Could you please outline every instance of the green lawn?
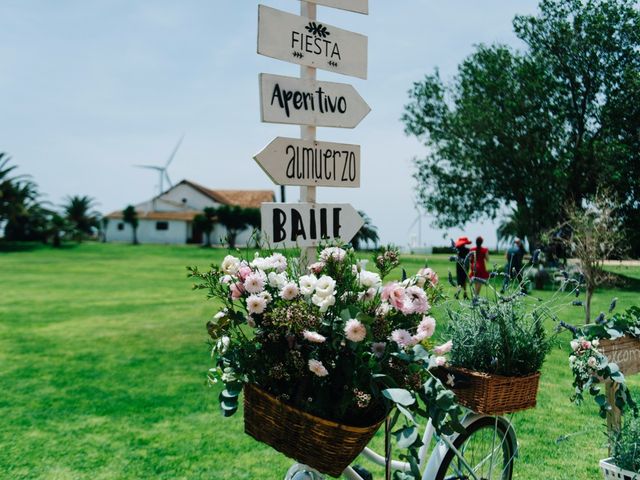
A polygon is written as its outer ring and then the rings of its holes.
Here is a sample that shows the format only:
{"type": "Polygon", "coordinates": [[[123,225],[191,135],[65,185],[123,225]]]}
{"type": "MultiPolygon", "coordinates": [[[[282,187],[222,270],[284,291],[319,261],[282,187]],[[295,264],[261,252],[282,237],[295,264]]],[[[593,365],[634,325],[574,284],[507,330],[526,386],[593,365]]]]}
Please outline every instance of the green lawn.
{"type": "MultiPolygon", "coordinates": [[[[244,435],[241,415],[224,420],[217,411],[217,391],[205,387],[204,377],[209,364],[205,323],[216,307],[199,292],[191,292],[185,265],[205,266],[221,259],[225,251],[186,247],[87,244],[56,250],[41,247],[18,252],[0,252],[0,479],[42,478],[47,479],[281,479],[291,461],[244,435]]],[[[523,480],[546,479],[599,479],[598,460],[606,455],[604,429],[592,404],[577,408],[570,403],[571,381],[567,364],[567,333],[545,364],[538,407],[514,418],[522,451],[514,477],[523,480]]],[[[613,295],[619,297],[619,309],[639,302],[637,290],[597,291],[594,312],[605,309],[613,295]]],[[[435,256],[430,262],[446,284],[447,256],[435,256]]],[[[410,273],[423,264],[424,258],[410,257],[403,264],[410,273]]],[[[562,313],[565,318],[579,323],[581,312],[573,307],[562,313]]],[[[626,269],[622,274],[640,279],[640,269],[626,269]]],[[[640,393],[638,378],[633,380],[634,388],[640,393]]],[[[542,292],[547,299],[552,292],[542,292]]]]}

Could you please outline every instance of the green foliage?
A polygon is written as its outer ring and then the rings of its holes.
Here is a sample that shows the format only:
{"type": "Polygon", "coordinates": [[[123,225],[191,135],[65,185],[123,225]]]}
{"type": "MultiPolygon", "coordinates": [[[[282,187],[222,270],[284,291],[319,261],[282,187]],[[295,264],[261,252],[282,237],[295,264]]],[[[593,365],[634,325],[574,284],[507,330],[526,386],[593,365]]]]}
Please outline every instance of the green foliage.
{"type": "Polygon", "coordinates": [[[622,430],[614,440],[613,445],[613,461],[616,466],[622,469],[640,474],[640,417],[630,417],[625,420],[622,430]]]}
{"type": "Polygon", "coordinates": [[[226,240],[229,244],[229,248],[235,248],[238,234],[247,227],[252,226],[259,229],[260,223],[260,214],[259,209],[253,208],[245,208],[234,205],[222,205],[216,209],[216,215],[219,223],[225,227],[227,232],[227,236],[226,240]]]}
{"type": "Polygon", "coordinates": [[[514,21],[514,31],[527,47],[522,54],[501,45],[481,46],[460,64],[457,75],[449,85],[444,83],[437,72],[414,84],[402,119],[407,133],[423,141],[430,154],[416,161],[415,177],[418,183],[418,200],[430,212],[437,214],[436,225],[449,227],[487,216],[496,217],[505,206],[513,210],[510,223],[503,228],[503,235],[525,237],[535,248],[540,234],[563,219],[562,205],[565,198],[579,206],[603,187],[611,188],[625,205],[624,216],[626,226],[640,225],[640,205],[634,199],[640,186],[640,73],[640,15],[633,0],[541,0],[538,16],[517,16],[514,21]]]}
{"type": "Polygon", "coordinates": [[[99,228],[100,222],[100,214],[92,210],[96,203],[94,199],[88,196],[81,196],[77,195],[68,197],[63,207],[64,214],[72,229],[71,233],[77,242],[81,242],[83,238],[91,236],[95,234],[95,230],[99,228]]]}
{"type": "Polygon", "coordinates": [[[450,362],[452,366],[461,367],[476,371],[507,376],[523,376],[540,371],[541,367],[550,348],[550,341],[546,334],[543,323],[549,315],[546,306],[528,305],[519,294],[515,293],[509,296],[497,297],[494,302],[481,298],[470,304],[462,304],[459,309],[449,309],[448,335],[454,339],[450,362]]]}
{"type": "Polygon", "coordinates": [[[195,227],[201,231],[205,236],[205,246],[211,246],[211,234],[215,226],[217,219],[217,210],[212,207],[205,207],[202,214],[199,214],[194,217],[194,223],[195,227]]]}
{"type": "Polygon", "coordinates": [[[356,234],[351,241],[351,244],[355,250],[359,250],[364,247],[368,246],[371,243],[375,249],[379,241],[379,235],[378,237],[377,227],[373,225],[371,218],[363,211],[359,209],[358,213],[364,219],[364,224],[356,234]]]}

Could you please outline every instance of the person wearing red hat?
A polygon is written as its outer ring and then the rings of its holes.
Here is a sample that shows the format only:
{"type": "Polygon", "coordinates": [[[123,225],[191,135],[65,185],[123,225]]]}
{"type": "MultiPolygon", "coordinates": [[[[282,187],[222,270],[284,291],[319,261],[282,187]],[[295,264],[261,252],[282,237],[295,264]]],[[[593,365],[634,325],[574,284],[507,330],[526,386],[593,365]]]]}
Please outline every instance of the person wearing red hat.
{"type": "Polygon", "coordinates": [[[466,236],[463,236],[458,238],[454,245],[457,252],[456,271],[458,289],[458,293],[461,289],[464,290],[464,299],[468,299],[467,288],[466,288],[468,276],[467,269],[468,256],[470,252],[469,248],[466,246],[472,243],[466,236]]]}
{"type": "Polygon", "coordinates": [[[489,252],[488,248],[483,247],[483,237],[478,236],[476,240],[476,246],[471,249],[472,255],[472,262],[470,272],[471,281],[474,284],[475,294],[479,295],[483,283],[486,283],[490,276],[485,264],[489,261],[489,252]],[[480,279],[485,281],[473,281],[476,279],[480,279]]]}

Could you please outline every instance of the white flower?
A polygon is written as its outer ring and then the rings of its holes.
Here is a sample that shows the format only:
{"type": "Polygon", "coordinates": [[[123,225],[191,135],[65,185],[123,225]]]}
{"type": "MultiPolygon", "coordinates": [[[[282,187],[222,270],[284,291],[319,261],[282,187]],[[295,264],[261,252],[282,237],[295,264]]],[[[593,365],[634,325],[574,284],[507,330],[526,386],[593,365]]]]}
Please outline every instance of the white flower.
{"type": "Polygon", "coordinates": [[[596,358],[592,356],[588,358],[587,363],[589,367],[594,368],[598,365],[598,362],[596,358]]]}
{"type": "Polygon", "coordinates": [[[569,361],[571,367],[572,366],[575,364],[576,360],[576,356],[572,355],[569,357],[569,361]]]}
{"type": "Polygon", "coordinates": [[[380,275],[374,272],[369,272],[364,270],[359,273],[358,278],[360,285],[366,288],[377,288],[381,287],[382,281],[380,275]]]}
{"type": "Polygon", "coordinates": [[[326,263],[329,258],[331,258],[337,262],[341,262],[344,258],[347,252],[343,249],[338,247],[328,247],[323,250],[320,254],[320,260],[326,263]]]}
{"type": "Polygon", "coordinates": [[[391,305],[387,302],[382,302],[378,308],[376,310],[376,316],[383,317],[387,315],[391,310],[391,305]]]}
{"type": "Polygon", "coordinates": [[[218,341],[216,345],[218,351],[222,354],[226,353],[228,349],[230,342],[230,338],[227,336],[222,336],[218,341]]]}
{"type": "Polygon", "coordinates": [[[351,319],[346,322],[344,329],[344,332],[347,339],[353,342],[359,342],[363,341],[366,337],[367,332],[366,328],[359,320],[355,319],[351,319]]]}
{"type": "Polygon", "coordinates": [[[361,301],[366,301],[374,299],[377,292],[377,288],[370,288],[367,290],[359,293],[358,296],[358,300],[361,301]]]}
{"type": "Polygon", "coordinates": [[[269,286],[280,289],[287,283],[288,279],[286,273],[269,272],[268,277],[267,275],[269,286]]]}
{"type": "Polygon", "coordinates": [[[453,344],[452,340],[449,340],[449,341],[442,345],[434,347],[434,353],[439,356],[447,353],[451,351],[453,344]]]}
{"type": "Polygon", "coordinates": [[[591,341],[592,345],[594,348],[598,348],[600,344],[599,338],[598,340],[597,338],[591,341]]]}
{"type": "Polygon", "coordinates": [[[310,359],[308,362],[308,366],[310,371],[319,377],[323,377],[328,375],[329,373],[322,363],[322,362],[314,359],[310,359]]]}
{"type": "Polygon", "coordinates": [[[326,337],[316,332],[312,331],[304,330],[303,333],[304,338],[308,341],[314,343],[323,343],[326,341],[326,337]]]}
{"type": "Polygon", "coordinates": [[[429,316],[423,316],[421,321],[417,328],[418,332],[424,334],[426,338],[430,338],[435,331],[436,325],[436,321],[433,317],[429,316]]]}
{"type": "Polygon", "coordinates": [[[447,374],[447,379],[446,384],[453,388],[455,384],[455,377],[451,374],[447,374]]]}
{"type": "Polygon", "coordinates": [[[384,342],[375,342],[371,344],[371,349],[374,354],[377,358],[381,358],[384,354],[386,347],[386,343],[384,342]]]}
{"type": "Polygon", "coordinates": [[[576,340],[572,340],[570,343],[571,347],[573,351],[577,351],[579,349],[580,345],[580,343],[576,340]]]}
{"type": "Polygon", "coordinates": [[[256,295],[252,295],[247,298],[246,304],[247,302],[247,309],[250,314],[259,314],[263,313],[267,305],[267,301],[263,297],[256,295]]]}
{"type": "Polygon", "coordinates": [[[272,295],[268,292],[267,291],[263,291],[257,294],[267,302],[267,304],[271,302],[273,299],[272,295]]]}
{"type": "Polygon", "coordinates": [[[232,282],[233,280],[233,279],[230,274],[226,274],[220,278],[220,283],[223,284],[228,284],[232,282]]]}
{"type": "Polygon", "coordinates": [[[336,281],[329,276],[325,275],[316,281],[315,288],[315,294],[321,297],[326,297],[335,295],[335,289],[336,281]]]}
{"type": "Polygon", "coordinates": [[[395,329],[391,334],[391,340],[392,340],[402,347],[414,345],[414,340],[411,334],[407,330],[401,329],[395,329]]]}
{"type": "Polygon", "coordinates": [[[435,359],[436,366],[444,366],[446,363],[446,358],[443,356],[437,356],[435,359]]]}
{"type": "Polygon", "coordinates": [[[249,275],[248,275],[243,284],[245,290],[250,293],[256,294],[262,292],[264,289],[264,277],[257,272],[255,272],[249,275]]]}
{"type": "Polygon", "coordinates": [[[314,275],[304,275],[299,278],[300,292],[303,295],[307,296],[312,294],[316,285],[317,279],[314,275]]]}
{"type": "Polygon", "coordinates": [[[221,267],[224,273],[230,275],[234,275],[237,273],[240,266],[240,260],[232,255],[227,255],[223,260],[221,267]]]}
{"type": "Polygon", "coordinates": [[[273,253],[269,258],[272,266],[278,273],[282,273],[286,270],[287,266],[287,260],[285,256],[279,253],[273,253]]]}
{"type": "Polygon", "coordinates": [[[285,284],[280,293],[281,298],[285,300],[292,300],[299,295],[299,288],[295,283],[291,282],[286,284],[285,284]]]}
{"type": "Polygon", "coordinates": [[[312,298],[312,303],[319,307],[321,313],[325,313],[329,308],[334,305],[336,300],[333,295],[327,296],[320,296],[316,294],[312,298]]]}
{"type": "Polygon", "coordinates": [[[214,320],[219,320],[226,317],[227,316],[227,312],[226,309],[215,314],[213,317],[214,320]]]}

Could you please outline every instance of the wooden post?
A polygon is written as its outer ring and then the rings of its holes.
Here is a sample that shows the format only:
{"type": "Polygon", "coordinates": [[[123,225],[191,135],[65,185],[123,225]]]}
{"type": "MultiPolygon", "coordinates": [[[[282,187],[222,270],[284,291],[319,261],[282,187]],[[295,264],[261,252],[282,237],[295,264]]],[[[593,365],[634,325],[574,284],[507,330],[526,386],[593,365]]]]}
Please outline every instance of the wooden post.
{"type": "MultiPolygon", "coordinates": [[[[307,267],[316,261],[316,247],[301,248],[301,267],[307,267]]],[[[302,186],[300,189],[300,197],[298,201],[308,203],[316,203],[316,187],[308,186],[302,186]]],[[[301,1],[300,6],[300,10],[301,16],[306,17],[312,20],[316,20],[317,16],[317,9],[315,4],[305,1],[301,1]]],[[[312,126],[301,126],[301,139],[312,141],[316,141],[316,127],[312,126]]],[[[311,67],[301,66],[300,69],[301,78],[312,80],[316,80],[316,69],[311,67]]]]}
{"type": "MultiPolygon", "coordinates": [[[[616,406],[615,395],[618,388],[618,384],[609,380],[606,383],[605,388],[607,401],[611,407],[611,410],[607,412],[607,428],[610,439],[620,431],[622,425],[621,418],[621,410],[616,406]]],[[[609,455],[612,455],[612,442],[609,440],[609,455]]]]}

